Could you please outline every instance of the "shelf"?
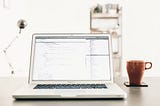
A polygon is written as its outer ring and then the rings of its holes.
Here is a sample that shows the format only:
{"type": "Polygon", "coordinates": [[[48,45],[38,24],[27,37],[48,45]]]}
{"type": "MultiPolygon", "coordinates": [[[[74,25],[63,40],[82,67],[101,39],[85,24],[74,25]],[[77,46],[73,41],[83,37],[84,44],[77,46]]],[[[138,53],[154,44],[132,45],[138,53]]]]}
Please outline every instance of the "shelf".
{"type": "Polygon", "coordinates": [[[116,58],[121,58],[122,56],[117,52],[113,52],[113,53],[112,57],[118,59],[116,58]]]}
{"type": "Polygon", "coordinates": [[[97,33],[97,32],[100,33],[107,33],[111,35],[113,37],[117,38],[121,38],[121,35],[117,35],[117,36],[111,34],[111,32],[110,34],[108,30],[102,30],[98,28],[90,28],[90,31],[94,33],[94,32],[97,33]]]}
{"type": "Polygon", "coordinates": [[[96,32],[105,33],[103,32],[108,33],[109,33],[108,30],[104,31],[106,30],[102,30],[98,28],[90,28],[90,31],[92,32],[96,32]]]}
{"type": "Polygon", "coordinates": [[[113,14],[100,13],[91,13],[91,18],[94,19],[118,19],[120,15],[119,14],[115,14],[111,15],[113,14]]]}

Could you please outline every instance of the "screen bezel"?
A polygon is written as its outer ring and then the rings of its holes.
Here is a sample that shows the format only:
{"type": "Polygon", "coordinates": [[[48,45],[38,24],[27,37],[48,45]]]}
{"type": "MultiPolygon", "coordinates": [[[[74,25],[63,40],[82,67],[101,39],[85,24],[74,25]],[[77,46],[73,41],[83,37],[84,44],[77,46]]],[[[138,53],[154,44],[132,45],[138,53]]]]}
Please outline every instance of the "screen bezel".
{"type": "Polygon", "coordinates": [[[90,34],[92,33],[36,33],[32,35],[31,53],[30,57],[30,61],[29,76],[29,81],[27,82],[34,84],[45,84],[62,83],[66,84],[73,83],[96,83],[94,82],[99,83],[113,83],[113,72],[112,57],[112,46],[110,34],[102,33],[104,34],[94,33],[90,34]],[[87,37],[91,38],[96,37],[105,37],[103,38],[107,37],[109,42],[109,55],[110,71],[110,80],[33,80],[33,73],[34,59],[35,45],[36,37],[48,37],[46,36],[51,37],[53,37],[57,39],[58,38],[67,37],[65,38],[71,37],[75,38],[76,37],[87,37]]]}

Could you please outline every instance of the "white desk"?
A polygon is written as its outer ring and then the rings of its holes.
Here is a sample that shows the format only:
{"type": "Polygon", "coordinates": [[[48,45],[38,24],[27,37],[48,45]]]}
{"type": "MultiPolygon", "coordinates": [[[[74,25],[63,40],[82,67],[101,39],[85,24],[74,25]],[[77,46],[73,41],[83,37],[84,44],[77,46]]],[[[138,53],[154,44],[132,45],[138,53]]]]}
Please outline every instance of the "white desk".
{"type": "Polygon", "coordinates": [[[83,105],[88,106],[160,106],[160,78],[145,78],[144,81],[148,83],[146,84],[149,84],[149,87],[145,87],[141,88],[137,87],[138,88],[129,88],[124,86],[123,83],[125,81],[124,78],[120,78],[116,79],[117,84],[128,94],[128,98],[124,100],[19,100],[17,101],[13,99],[11,94],[12,94],[14,90],[18,88],[24,84],[27,83],[27,78],[11,78],[5,77],[7,78],[0,78],[0,106],[85,106],[83,105]]]}

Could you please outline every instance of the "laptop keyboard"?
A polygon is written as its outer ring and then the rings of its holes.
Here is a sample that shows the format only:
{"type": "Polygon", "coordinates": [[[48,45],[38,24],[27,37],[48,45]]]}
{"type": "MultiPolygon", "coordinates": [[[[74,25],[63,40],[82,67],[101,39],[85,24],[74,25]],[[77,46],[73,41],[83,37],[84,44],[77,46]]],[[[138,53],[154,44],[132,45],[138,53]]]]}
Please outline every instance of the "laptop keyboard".
{"type": "Polygon", "coordinates": [[[39,84],[35,86],[34,89],[105,89],[108,87],[104,84],[39,84]]]}

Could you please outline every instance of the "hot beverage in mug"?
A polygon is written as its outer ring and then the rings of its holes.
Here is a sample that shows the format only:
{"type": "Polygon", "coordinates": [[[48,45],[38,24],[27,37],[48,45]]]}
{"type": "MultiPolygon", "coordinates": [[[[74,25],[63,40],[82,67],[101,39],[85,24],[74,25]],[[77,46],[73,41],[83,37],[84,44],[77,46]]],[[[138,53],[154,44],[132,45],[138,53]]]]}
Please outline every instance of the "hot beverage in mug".
{"type": "Polygon", "coordinates": [[[153,68],[152,67],[152,63],[150,62],[146,62],[142,60],[129,60],[131,61],[127,61],[127,68],[126,66],[128,75],[129,78],[129,81],[130,85],[141,85],[143,76],[145,70],[153,68]],[[147,67],[148,66],[150,67],[147,67]]]}

